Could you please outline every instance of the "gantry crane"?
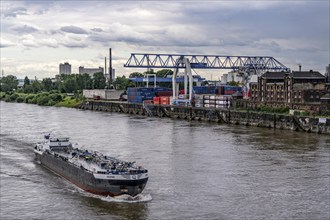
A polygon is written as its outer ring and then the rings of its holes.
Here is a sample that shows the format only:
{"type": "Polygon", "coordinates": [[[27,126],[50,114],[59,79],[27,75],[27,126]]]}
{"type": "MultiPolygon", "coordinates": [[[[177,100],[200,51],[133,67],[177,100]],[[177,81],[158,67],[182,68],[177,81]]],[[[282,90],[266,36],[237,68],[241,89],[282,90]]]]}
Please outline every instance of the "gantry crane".
{"type": "Polygon", "coordinates": [[[174,72],[172,77],[173,95],[173,102],[183,101],[178,99],[178,83],[175,81],[180,68],[185,68],[184,77],[184,100],[190,105],[192,100],[193,80],[191,69],[230,69],[243,77],[243,87],[246,87],[252,75],[259,75],[267,71],[288,72],[291,70],[285,66],[274,58],[269,56],[234,56],[212,55],[199,55],[165,54],[132,53],[130,57],[124,66],[124,67],[139,68],[173,68],[174,72]],[[189,93],[187,93],[188,89],[189,85],[189,93]]]}

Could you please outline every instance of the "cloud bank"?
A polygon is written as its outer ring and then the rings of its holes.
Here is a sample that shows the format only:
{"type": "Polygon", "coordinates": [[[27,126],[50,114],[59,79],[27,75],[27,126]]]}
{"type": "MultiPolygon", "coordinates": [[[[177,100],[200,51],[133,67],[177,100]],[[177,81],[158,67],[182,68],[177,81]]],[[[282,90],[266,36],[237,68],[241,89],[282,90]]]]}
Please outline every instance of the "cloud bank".
{"type": "Polygon", "coordinates": [[[122,75],[135,71],[130,69],[124,69],[123,65],[132,52],[159,53],[200,54],[225,55],[254,55],[273,56],[291,69],[297,69],[300,62],[304,68],[317,70],[324,74],[325,67],[329,62],[329,5],[329,1],[305,1],[152,1],[3,1],[1,5],[1,40],[2,68],[6,73],[22,76],[36,74],[42,77],[49,77],[57,74],[59,63],[66,61],[74,63],[73,71],[78,72],[78,65],[98,67],[104,65],[104,56],[108,56],[108,47],[113,48],[114,66],[118,75],[122,75]],[[48,65],[38,65],[41,63],[48,63],[56,66],[50,69],[48,65]],[[17,59],[15,64],[8,61],[17,59]],[[30,72],[28,67],[34,66],[30,72]]]}

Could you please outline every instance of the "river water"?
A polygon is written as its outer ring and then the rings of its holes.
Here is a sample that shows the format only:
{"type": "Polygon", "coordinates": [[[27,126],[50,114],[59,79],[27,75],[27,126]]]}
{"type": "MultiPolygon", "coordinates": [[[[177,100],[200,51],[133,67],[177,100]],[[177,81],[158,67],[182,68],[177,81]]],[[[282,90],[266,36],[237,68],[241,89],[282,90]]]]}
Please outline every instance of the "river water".
{"type": "Polygon", "coordinates": [[[330,137],[326,135],[311,134],[291,131],[199,122],[178,121],[164,118],[148,118],[141,116],[53,107],[42,107],[35,105],[0,102],[1,108],[1,140],[0,157],[1,161],[0,184],[0,219],[159,219],[330,219],[330,137]],[[81,190],[65,180],[44,168],[35,162],[33,151],[34,143],[42,140],[44,134],[49,132],[59,136],[70,136],[71,140],[86,148],[114,156],[124,160],[135,161],[149,170],[150,178],[144,191],[137,201],[129,201],[125,198],[109,198],[92,195],[81,190]]]}

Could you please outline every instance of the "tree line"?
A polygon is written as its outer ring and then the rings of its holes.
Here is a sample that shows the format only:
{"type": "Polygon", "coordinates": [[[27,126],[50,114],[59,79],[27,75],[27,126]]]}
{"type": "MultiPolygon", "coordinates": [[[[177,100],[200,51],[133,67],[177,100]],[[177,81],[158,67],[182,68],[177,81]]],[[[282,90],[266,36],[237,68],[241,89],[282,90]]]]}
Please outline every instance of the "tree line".
{"type": "Polygon", "coordinates": [[[0,92],[9,92],[16,91],[26,93],[32,93],[47,92],[55,90],[61,93],[73,93],[81,91],[84,89],[104,89],[107,85],[106,80],[103,73],[95,73],[92,78],[89,74],[86,73],[82,74],[73,74],[67,75],[62,73],[57,79],[53,80],[50,78],[45,78],[40,81],[36,79],[31,80],[26,76],[24,79],[24,83],[22,88],[18,88],[19,83],[17,77],[12,75],[9,75],[1,78],[0,83],[0,92]]]}
{"type": "Polygon", "coordinates": [[[53,80],[50,78],[45,78],[40,81],[36,79],[30,79],[26,76],[24,79],[24,83],[22,88],[18,88],[19,83],[17,77],[12,75],[5,76],[0,79],[0,91],[8,93],[8,92],[17,91],[23,93],[35,93],[44,92],[57,91],[61,93],[78,93],[85,89],[114,89],[121,90],[125,89],[130,86],[135,86],[135,83],[129,80],[129,78],[142,77],[147,74],[154,74],[158,77],[164,77],[173,74],[172,70],[165,69],[155,72],[152,70],[144,72],[145,73],[135,72],[131,73],[128,78],[125,76],[118,77],[112,82],[108,82],[102,72],[94,73],[92,78],[88,73],[80,74],[61,74],[57,79],[53,80]]]}

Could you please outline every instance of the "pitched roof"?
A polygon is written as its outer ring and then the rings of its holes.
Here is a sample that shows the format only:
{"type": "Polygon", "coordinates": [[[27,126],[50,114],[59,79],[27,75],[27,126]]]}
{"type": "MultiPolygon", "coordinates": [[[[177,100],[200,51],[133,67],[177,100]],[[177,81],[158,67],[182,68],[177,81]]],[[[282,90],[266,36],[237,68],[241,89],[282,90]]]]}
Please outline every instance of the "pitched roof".
{"type": "Polygon", "coordinates": [[[267,72],[262,75],[261,74],[261,78],[272,79],[284,79],[285,76],[288,75],[292,77],[292,78],[307,79],[325,79],[326,77],[319,72],[310,70],[311,71],[292,71],[291,73],[289,72],[267,72]]]}
{"type": "Polygon", "coordinates": [[[285,75],[290,74],[289,72],[268,72],[268,71],[262,75],[261,78],[274,79],[284,79],[285,75]]]}
{"type": "Polygon", "coordinates": [[[311,71],[294,71],[290,74],[293,78],[297,78],[314,79],[325,79],[325,76],[320,73],[321,72],[315,71],[309,70],[311,71]]]}

